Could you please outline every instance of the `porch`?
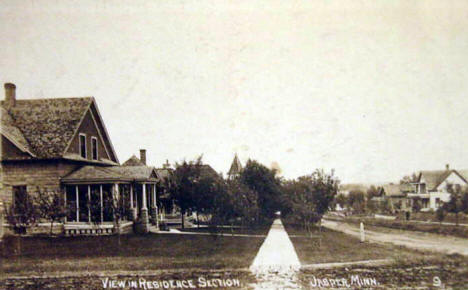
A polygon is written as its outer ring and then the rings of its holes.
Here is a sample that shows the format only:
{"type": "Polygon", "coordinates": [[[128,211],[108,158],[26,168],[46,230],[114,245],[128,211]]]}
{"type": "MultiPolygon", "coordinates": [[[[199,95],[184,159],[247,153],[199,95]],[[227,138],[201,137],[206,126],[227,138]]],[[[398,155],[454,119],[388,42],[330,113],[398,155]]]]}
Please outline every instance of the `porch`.
{"type": "Polygon", "coordinates": [[[91,166],[86,166],[62,179],[62,185],[64,189],[64,196],[67,212],[64,226],[66,234],[72,235],[77,234],[108,234],[112,232],[120,232],[133,229],[139,232],[148,232],[150,225],[159,228],[158,208],[157,199],[159,181],[153,167],[141,166],[128,168],[124,167],[98,168],[91,166]]]}

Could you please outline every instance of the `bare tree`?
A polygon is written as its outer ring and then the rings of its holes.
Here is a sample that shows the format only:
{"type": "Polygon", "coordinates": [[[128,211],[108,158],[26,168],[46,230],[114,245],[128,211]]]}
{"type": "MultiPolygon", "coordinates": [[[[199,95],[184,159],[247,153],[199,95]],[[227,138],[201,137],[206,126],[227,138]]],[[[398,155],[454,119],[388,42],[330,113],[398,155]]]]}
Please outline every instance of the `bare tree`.
{"type": "Polygon", "coordinates": [[[67,216],[67,211],[65,205],[64,194],[62,190],[55,191],[51,191],[47,192],[38,188],[35,196],[35,200],[40,218],[50,221],[50,235],[54,234],[53,233],[53,227],[55,222],[58,222],[67,216]]]}

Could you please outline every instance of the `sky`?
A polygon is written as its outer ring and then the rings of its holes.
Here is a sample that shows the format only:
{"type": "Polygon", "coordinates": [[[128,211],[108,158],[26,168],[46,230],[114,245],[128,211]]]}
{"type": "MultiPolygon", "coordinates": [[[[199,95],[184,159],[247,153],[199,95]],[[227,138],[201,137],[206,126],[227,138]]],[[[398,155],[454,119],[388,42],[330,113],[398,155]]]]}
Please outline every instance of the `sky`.
{"type": "Polygon", "coordinates": [[[318,168],[334,172],[343,183],[371,183],[397,181],[403,176],[420,170],[468,167],[468,1],[328,1],[239,1],[217,0],[185,1],[4,1],[0,7],[0,81],[16,83],[17,99],[94,96],[120,161],[123,162],[142,148],[147,149],[148,163],[160,167],[167,159],[171,163],[194,159],[199,155],[218,172],[227,172],[236,152],[243,164],[251,157],[268,166],[280,166],[284,178],[293,178],[311,173],[318,168]]]}

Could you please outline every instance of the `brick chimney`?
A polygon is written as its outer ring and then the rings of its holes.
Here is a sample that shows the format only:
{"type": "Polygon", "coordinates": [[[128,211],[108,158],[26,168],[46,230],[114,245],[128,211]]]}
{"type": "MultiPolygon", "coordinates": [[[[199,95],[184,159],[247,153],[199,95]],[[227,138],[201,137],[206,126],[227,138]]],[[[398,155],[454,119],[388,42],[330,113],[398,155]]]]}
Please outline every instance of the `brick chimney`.
{"type": "Polygon", "coordinates": [[[16,86],[12,83],[6,83],[4,84],[5,94],[5,101],[4,103],[6,108],[8,109],[14,107],[16,103],[16,86]]]}
{"type": "Polygon", "coordinates": [[[140,160],[145,166],[146,164],[146,149],[140,149],[140,160]]]}

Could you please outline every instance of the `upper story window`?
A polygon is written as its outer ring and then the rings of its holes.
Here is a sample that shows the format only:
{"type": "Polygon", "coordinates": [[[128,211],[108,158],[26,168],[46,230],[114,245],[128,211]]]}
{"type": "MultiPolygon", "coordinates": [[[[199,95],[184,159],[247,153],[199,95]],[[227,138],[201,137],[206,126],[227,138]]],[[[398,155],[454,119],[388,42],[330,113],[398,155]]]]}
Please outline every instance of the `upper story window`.
{"type": "Polygon", "coordinates": [[[80,156],[84,158],[88,158],[87,157],[86,135],[84,134],[80,134],[79,136],[79,140],[80,156]]]}
{"type": "Polygon", "coordinates": [[[425,183],[422,183],[419,185],[420,193],[426,193],[426,184],[425,183]]]}
{"type": "Polygon", "coordinates": [[[91,146],[92,160],[98,160],[98,141],[96,137],[91,137],[91,146]]]}

